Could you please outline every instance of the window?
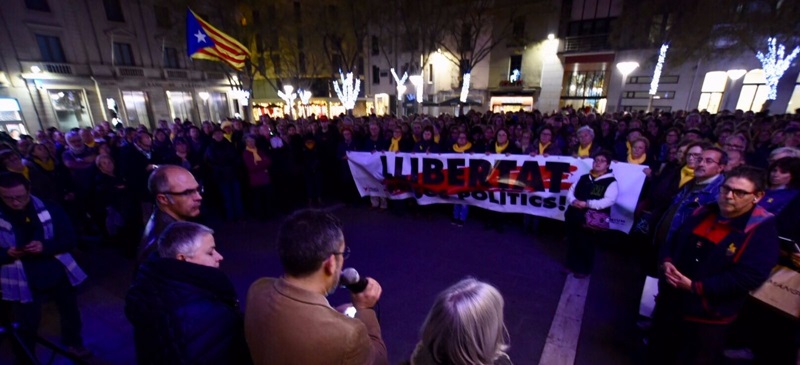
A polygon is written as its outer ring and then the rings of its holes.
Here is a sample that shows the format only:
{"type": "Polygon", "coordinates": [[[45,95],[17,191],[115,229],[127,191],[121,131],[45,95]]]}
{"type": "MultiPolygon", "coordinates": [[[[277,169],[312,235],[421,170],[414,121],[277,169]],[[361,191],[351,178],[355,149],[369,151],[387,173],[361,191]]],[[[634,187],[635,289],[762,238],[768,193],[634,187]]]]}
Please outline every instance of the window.
{"type": "Polygon", "coordinates": [[[433,63],[429,63],[428,68],[428,83],[431,84],[434,82],[434,67],[433,63]]]}
{"type": "Polygon", "coordinates": [[[800,108],[800,73],[796,80],[795,84],[794,89],[787,107],[786,113],[788,114],[795,113],[796,109],[800,108]]]}
{"type": "Polygon", "coordinates": [[[512,83],[522,82],[521,68],[522,70],[522,55],[513,55],[510,56],[508,76],[508,81],[512,83]]]}
{"type": "Polygon", "coordinates": [[[120,0],[103,0],[103,2],[107,18],[110,21],[123,22],[125,21],[120,0]]]}
{"type": "Polygon", "coordinates": [[[301,4],[298,0],[293,3],[293,8],[295,20],[296,22],[300,22],[302,18],[302,11],[301,4]]]}
{"type": "Polygon", "coordinates": [[[47,62],[66,63],[66,61],[60,41],[59,37],[53,36],[40,35],[36,35],[37,42],[39,46],[43,61],[47,62]]]}
{"type": "Polygon", "coordinates": [[[525,20],[524,16],[518,16],[513,19],[512,28],[512,37],[516,40],[522,40],[525,36],[525,20]]]}
{"type": "Polygon", "coordinates": [[[761,69],[756,69],[748,72],[744,77],[742,89],[735,109],[740,109],[744,111],[760,111],[768,96],[769,90],[766,84],[766,79],[764,71],[761,69]]]}
{"type": "Polygon", "coordinates": [[[699,110],[706,110],[711,113],[717,113],[722,101],[722,97],[726,87],[728,77],[726,72],[722,71],[714,71],[706,73],[702,87],[698,107],[699,110]]]}
{"type": "Polygon", "coordinates": [[[46,12],[50,12],[50,9],[47,0],[25,0],[25,4],[27,9],[32,10],[34,10],[46,12]]]}
{"type": "Polygon", "coordinates": [[[380,84],[380,70],[378,66],[373,65],[372,68],[372,83],[375,84],[380,84]]]}
{"type": "Polygon", "coordinates": [[[280,76],[282,74],[282,70],[281,63],[280,55],[276,54],[272,54],[274,55],[271,55],[271,60],[273,65],[273,69],[276,76],[280,76]]]}
{"type": "Polygon", "coordinates": [[[371,36],[371,55],[375,56],[380,54],[380,49],[379,40],[377,36],[371,36]]]}
{"type": "Polygon", "coordinates": [[[181,120],[194,119],[194,102],[191,93],[183,91],[166,91],[171,118],[181,118],[181,120]]]}
{"type": "MultiPolygon", "coordinates": [[[[628,99],[649,99],[650,97],[649,91],[625,91],[623,98],[628,99]]],[[[674,99],[675,95],[675,91],[658,91],[653,98],[656,99],[674,99]]]]}
{"type": "Polygon", "coordinates": [[[171,28],[172,24],[169,8],[165,6],[155,5],[154,8],[154,12],[156,23],[158,27],[167,28],[171,28]]]}
{"type": "MultiPolygon", "coordinates": [[[[627,84],[645,84],[649,85],[652,80],[652,76],[629,76],[627,84]]],[[[677,84],[679,80],[679,76],[675,75],[676,76],[662,75],[659,80],[659,84],[677,84]]]]}
{"type": "Polygon", "coordinates": [[[172,47],[165,47],[163,54],[164,59],[163,60],[163,64],[164,68],[176,69],[180,68],[178,53],[177,49],[172,47]]]}
{"type": "Polygon", "coordinates": [[[152,128],[151,119],[151,114],[149,108],[149,101],[145,92],[139,91],[122,91],[122,98],[127,117],[127,124],[130,126],[144,125],[152,128]]]}
{"type": "Polygon", "coordinates": [[[606,71],[598,70],[596,71],[572,72],[568,72],[566,78],[565,83],[569,86],[564,88],[564,92],[563,96],[567,97],[590,98],[601,98],[605,97],[605,83],[606,71]]]}
{"type": "Polygon", "coordinates": [[[114,55],[113,65],[131,66],[135,65],[132,49],[130,44],[126,43],[119,43],[115,42],[114,44],[113,57],[114,55]]]}
{"type": "Polygon", "coordinates": [[[300,52],[298,56],[299,70],[300,74],[305,75],[307,71],[306,66],[306,57],[304,52],[300,52]]]}

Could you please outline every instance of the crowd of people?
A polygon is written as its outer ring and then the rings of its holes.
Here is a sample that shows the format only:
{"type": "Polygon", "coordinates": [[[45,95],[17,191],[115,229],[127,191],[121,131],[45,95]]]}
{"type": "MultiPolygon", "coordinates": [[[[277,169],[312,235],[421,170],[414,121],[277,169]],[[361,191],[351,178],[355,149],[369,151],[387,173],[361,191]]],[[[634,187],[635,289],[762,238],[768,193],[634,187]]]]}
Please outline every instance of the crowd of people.
{"type": "MultiPolygon", "coordinates": [[[[652,360],[664,363],[715,363],[725,347],[725,333],[743,334],[736,345],[751,348],[756,359],[787,363],[796,357],[797,321],[749,298],[748,292],[760,287],[777,263],[800,270],[800,256],[793,244],[779,245],[779,237],[789,243],[800,241],[800,228],[794,222],[800,211],[800,114],[674,112],[603,114],[569,108],[556,112],[468,113],[462,116],[353,116],[263,119],[254,125],[238,119],[214,122],[158,121],[158,128],[112,126],[106,121],[95,127],[62,131],[51,129],[15,140],[4,134],[0,147],[2,207],[0,217],[11,229],[1,227],[4,300],[18,301],[28,313],[38,312],[41,300],[54,299],[66,309],[62,312],[63,341],[75,354],[86,355],[80,339],[80,319],[69,315],[81,274],[67,254],[79,240],[96,236],[119,247],[127,256],[137,255],[137,273],[125,310],[136,331],[137,353],[140,363],[157,363],[162,359],[227,358],[223,362],[288,363],[324,363],[329,356],[316,358],[329,337],[352,338],[345,347],[329,345],[330,356],[341,356],[343,363],[386,363],[386,354],[373,308],[381,293],[380,284],[369,278],[366,291],[353,295],[357,323],[333,312],[324,296],[337,286],[346,251],[338,219],[309,209],[289,216],[277,240],[285,277],[256,281],[248,294],[248,311],[242,320],[231,284],[216,270],[222,257],[215,249],[212,230],[189,221],[267,219],[306,207],[318,207],[329,201],[361,202],[348,166],[348,151],[566,156],[591,159],[592,170],[568,190],[566,218],[568,249],[566,270],[579,279],[591,274],[595,246],[608,236],[602,221],[619,194],[611,163],[621,162],[644,166],[645,183],[638,200],[631,238],[650,250],[642,256],[646,271],[660,278],[660,294],[650,335],[652,360]],[[282,315],[286,311],[307,313],[306,320],[328,322],[342,332],[285,331],[299,326],[295,317],[282,315]],[[31,293],[9,298],[5,278],[24,271],[31,293]],[[225,328],[197,330],[195,319],[209,315],[226,317],[225,328]],[[265,328],[293,334],[281,337],[265,332],[265,328]],[[206,300],[218,303],[200,308],[192,304],[206,300]],[[214,338],[215,333],[228,335],[224,342],[214,338]],[[762,323],[779,323],[769,330],[762,323]]],[[[469,278],[442,293],[424,324],[421,342],[411,357],[411,364],[447,363],[480,364],[509,362],[502,318],[502,295],[489,285],[469,278]],[[472,323],[462,336],[486,336],[481,339],[451,337],[445,326],[468,326],[443,317],[456,309],[468,312],[457,316],[492,323],[472,323]],[[448,295],[467,301],[463,308],[451,305],[448,295]],[[488,304],[500,313],[484,313],[488,304]]],[[[418,209],[412,202],[370,197],[369,209],[402,211],[418,209]]],[[[495,212],[482,212],[485,227],[501,230],[512,221],[495,212]]],[[[469,206],[455,204],[451,216],[453,225],[467,225],[469,206]]],[[[527,216],[518,223],[535,230],[541,218],[527,216]]],[[[35,330],[39,318],[31,314],[25,323],[35,330]]]]}

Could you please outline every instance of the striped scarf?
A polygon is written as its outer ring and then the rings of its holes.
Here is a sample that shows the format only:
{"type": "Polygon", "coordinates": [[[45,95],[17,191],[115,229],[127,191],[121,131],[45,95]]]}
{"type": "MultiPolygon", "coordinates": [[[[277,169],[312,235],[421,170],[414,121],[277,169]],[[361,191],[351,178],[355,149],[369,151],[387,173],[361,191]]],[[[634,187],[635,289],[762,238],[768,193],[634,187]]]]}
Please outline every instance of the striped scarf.
{"type": "MultiPolygon", "coordinates": [[[[28,284],[22,261],[18,259],[12,263],[0,266],[0,284],[2,288],[2,299],[6,301],[18,301],[22,303],[29,303],[34,300],[28,284]]],[[[31,195],[31,200],[36,210],[37,216],[43,227],[45,242],[54,238],[54,227],[50,213],[42,201],[31,195]]],[[[86,275],[80,268],[69,253],[64,253],[53,256],[63,264],[67,271],[67,275],[72,285],[76,286],[86,279],[86,275]]],[[[0,212],[0,246],[4,251],[16,246],[16,238],[11,224],[0,212]]]]}

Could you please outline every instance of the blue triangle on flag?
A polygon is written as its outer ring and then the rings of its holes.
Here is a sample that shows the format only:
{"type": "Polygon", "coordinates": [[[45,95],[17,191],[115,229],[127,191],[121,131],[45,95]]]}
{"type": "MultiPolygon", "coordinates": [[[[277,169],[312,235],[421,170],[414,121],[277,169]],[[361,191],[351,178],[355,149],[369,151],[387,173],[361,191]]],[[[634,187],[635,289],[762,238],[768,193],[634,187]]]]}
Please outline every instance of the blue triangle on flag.
{"type": "Polygon", "coordinates": [[[187,48],[187,53],[189,57],[196,53],[200,50],[207,47],[213,47],[214,43],[212,39],[203,28],[197,18],[191,10],[187,10],[186,26],[187,48]]]}

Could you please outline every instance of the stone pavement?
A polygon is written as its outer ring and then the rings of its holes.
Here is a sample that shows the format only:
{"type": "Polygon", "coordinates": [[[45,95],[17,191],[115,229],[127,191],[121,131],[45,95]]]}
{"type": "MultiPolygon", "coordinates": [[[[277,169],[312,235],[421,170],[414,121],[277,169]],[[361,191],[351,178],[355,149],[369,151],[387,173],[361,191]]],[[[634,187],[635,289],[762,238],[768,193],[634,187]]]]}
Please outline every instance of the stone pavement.
{"type": "MultiPolygon", "coordinates": [[[[495,284],[504,296],[506,321],[511,340],[510,355],[515,364],[535,364],[539,362],[565,282],[562,266],[566,245],[561,238],[560,223],[543,221],[543,229],[554,233],[534,235],[520,231],[520,215],[508,215],[509,222],[505,233],[484,230],[481,222],[471,217],[462,229],[449,224],[448,206],[424,207],[424,214],[402,216],[355,207],[336,206],[332,210],[344,221],[346,241],[353,253],[344,264],[378,280],[383,288],[380,310],[382,330],[392,364],[407,360],[418,341],[419,329],[437,293],[467,275],[495,284]]],[[[636,324],[641,283],[635,253],[620,243],[609,242],[598,253],[595,273],[591,278],[575,358],[575,364],[635,364],[641,361],[641,340],[636,324]]],[[[79,299],[83,317],[86,345],[96,353],[91,364],[135,364],[131,327],[123,313],[125,291],[130,282],[133,264],[109,248],[97,248],[75,255],[91,277],[81,289],[79,299]]],[[[280,275],[281,270],[274,244],[278,221],[213,225],[218,249],[225,258],[220,268],[231,277],[243,304],[249,284],[259,277],[280,275]]],[[[58,322],[54,306],[48,305],[40,333],[47,338],[57,338],[58,322]]],[[[348,300],[347,291],[341,288],[329,300],[335,306],[348,300]]],[[[4,342],[0,347],[0,363],[11,363],[10,347],[4,342]]],[[[55,363],[70,363],[57,359],[55,363]]]]}

